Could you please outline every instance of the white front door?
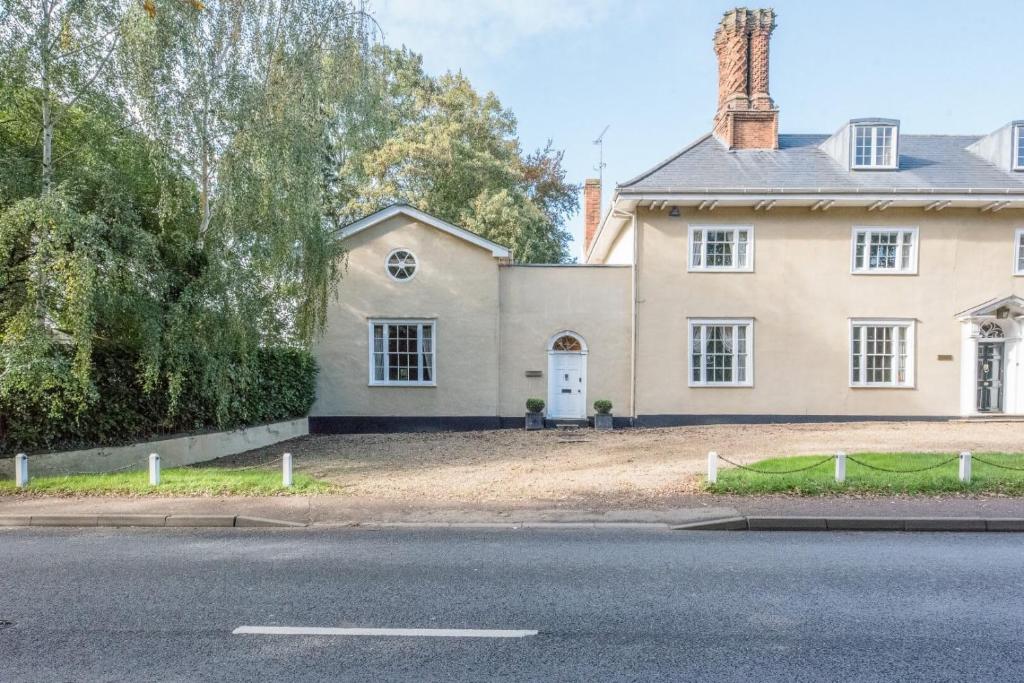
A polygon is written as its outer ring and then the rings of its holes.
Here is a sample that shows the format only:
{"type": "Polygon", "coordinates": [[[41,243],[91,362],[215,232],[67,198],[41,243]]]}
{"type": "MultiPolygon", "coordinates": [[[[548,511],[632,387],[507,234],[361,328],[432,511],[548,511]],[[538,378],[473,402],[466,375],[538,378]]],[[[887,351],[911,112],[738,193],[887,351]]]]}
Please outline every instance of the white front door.
{"type": "Polygon", "coordinates": [[[584,419],[586,415],[586,390],[585,355],[581,353],[551,352],[549,356],[549,405],[548,416],[553,419],[584,419]]]}

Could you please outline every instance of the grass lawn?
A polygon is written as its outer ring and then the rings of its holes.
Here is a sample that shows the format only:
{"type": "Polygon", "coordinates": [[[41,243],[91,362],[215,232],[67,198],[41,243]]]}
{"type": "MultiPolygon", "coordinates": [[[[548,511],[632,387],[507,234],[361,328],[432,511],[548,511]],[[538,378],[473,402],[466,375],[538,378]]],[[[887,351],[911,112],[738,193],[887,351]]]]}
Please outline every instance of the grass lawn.
{"type": "Polygon", "coordinates": [[[153,487],[148,484],[148,471],[133,471],[117,473],[30,478],[28,488],[18,489],[13,480],[0,480],[0,496],[15,495],[95,496],[114,495],[136,496],[143,495],[211,496],[218,495],[235,495],[252,496],[330,493],[337,487],[304,474],[294,473],[292,488],[283,488],[281,470],[238,470],[208,467],[167,468],[161,472],[161,485],[153,487]]]}
{"type": "MultiPolygon", "coordinates": [[[[971,493],[995,493],[1011,495],[1024,495],[1024,471],[1004,470],[973,459],[971,483],[961,483],[958,478],[958,459],[939,467],[921,472],[905,472],[934,465],[954,457],[955,453],[854,453],[847,456],[845,484],[835,482],[835,463],[833,459],[811,469],[791,474],[762,474],[736,468],[720,461],[717,483],[705,485],[708,492],[745,494],[786,493],[813,495],[831,493],[906,494],[971,493]],[[905,471],[901,473],[880,472],[853,462],[851,458],[875,467],[905,471]]],[[[746,466],[766,472],[778,472],[806,467],[822,460],[826,456],[795,456],[761,460],[746,466]]],[[[1024,454],[978,453],[977,457],[997,464],[1024,469],[1024,454]]]]}

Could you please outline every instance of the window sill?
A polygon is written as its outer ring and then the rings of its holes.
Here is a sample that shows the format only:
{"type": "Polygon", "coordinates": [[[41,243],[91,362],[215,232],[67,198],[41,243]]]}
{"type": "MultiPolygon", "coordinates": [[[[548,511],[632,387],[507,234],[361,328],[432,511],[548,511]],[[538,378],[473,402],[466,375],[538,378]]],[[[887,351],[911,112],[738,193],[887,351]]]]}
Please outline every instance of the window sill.
{"type": "Polygon", "coordinates": [[[437,386],[436,382],[369,382],[367,387],[382,388],[397,387],[401,388],[414,387],[435,387],[437,386]]]}
{"type": "Polygon", "coordinates": [[[752,273],[754,272],[753,268],[737,268],[721,267],[699,268],[691,267],[687,269],[687,273],[752,273]]]}
{"type": "Polygon", "coordinates": [[[879,383],[875,384],[848,384],[849,388],[854,389],[898,389],[900,390],[915,389],[917,385],[909,384],[886,384],[879,383]]]}
{"type": "Polygon", "coordinates": [[[726,383],[722,382],[716,383],[695,383],[691,382],[687,384],[689,388],[753,388],[753,382],[741,383],[726,383]]]}
{"type": "Polygon", "coordinates": [[[853,275],[884,276],[914,276],[918,275],[918,270],[887,270],[877,269],[875,270],[851,270],[849,274],[853,275]]]}
{"type": "Polygon", "coordinates": [[[851,171],[890,171],[899,170],[899,165],[851,165],[851,171]]]}

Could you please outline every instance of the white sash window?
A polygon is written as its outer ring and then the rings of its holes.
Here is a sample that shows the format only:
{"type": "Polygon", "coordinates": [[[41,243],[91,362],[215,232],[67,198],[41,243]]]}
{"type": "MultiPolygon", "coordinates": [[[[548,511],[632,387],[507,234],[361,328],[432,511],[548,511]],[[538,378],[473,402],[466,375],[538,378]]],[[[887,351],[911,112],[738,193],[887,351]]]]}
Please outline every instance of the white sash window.
{"type": "Polygon", "coordinates": [[[435,347],[434,322],[413,320],[373,320],[369,324],[370,357],[370,384],[385,386],[432,386],[436,384],[435,371],[435,347]]]}
{"type": "Polygon", "coordinates": [[[914,322],[910,320],[891,321],[850,320],[850,385],[854,387],[914,387],[914,322]]]}
{"type": "Polygon", "coordinates": [[[752,364],[753,348],[752,319],[694,319],[690,321],[689,366],[689,386],[753,386],[752,364]]]}

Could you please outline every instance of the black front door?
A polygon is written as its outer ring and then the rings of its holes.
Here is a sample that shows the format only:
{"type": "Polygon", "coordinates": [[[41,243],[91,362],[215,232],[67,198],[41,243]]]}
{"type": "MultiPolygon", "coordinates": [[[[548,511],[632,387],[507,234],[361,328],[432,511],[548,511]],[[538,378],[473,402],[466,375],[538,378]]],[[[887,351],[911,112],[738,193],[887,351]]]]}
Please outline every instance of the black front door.
{"type": "Polygon", "coordinates": [[[979,342],[977,358],[977,412],[1001,412],[1003,408],[1003,360],[1005,347],[1003,342],[979,342]]]}

